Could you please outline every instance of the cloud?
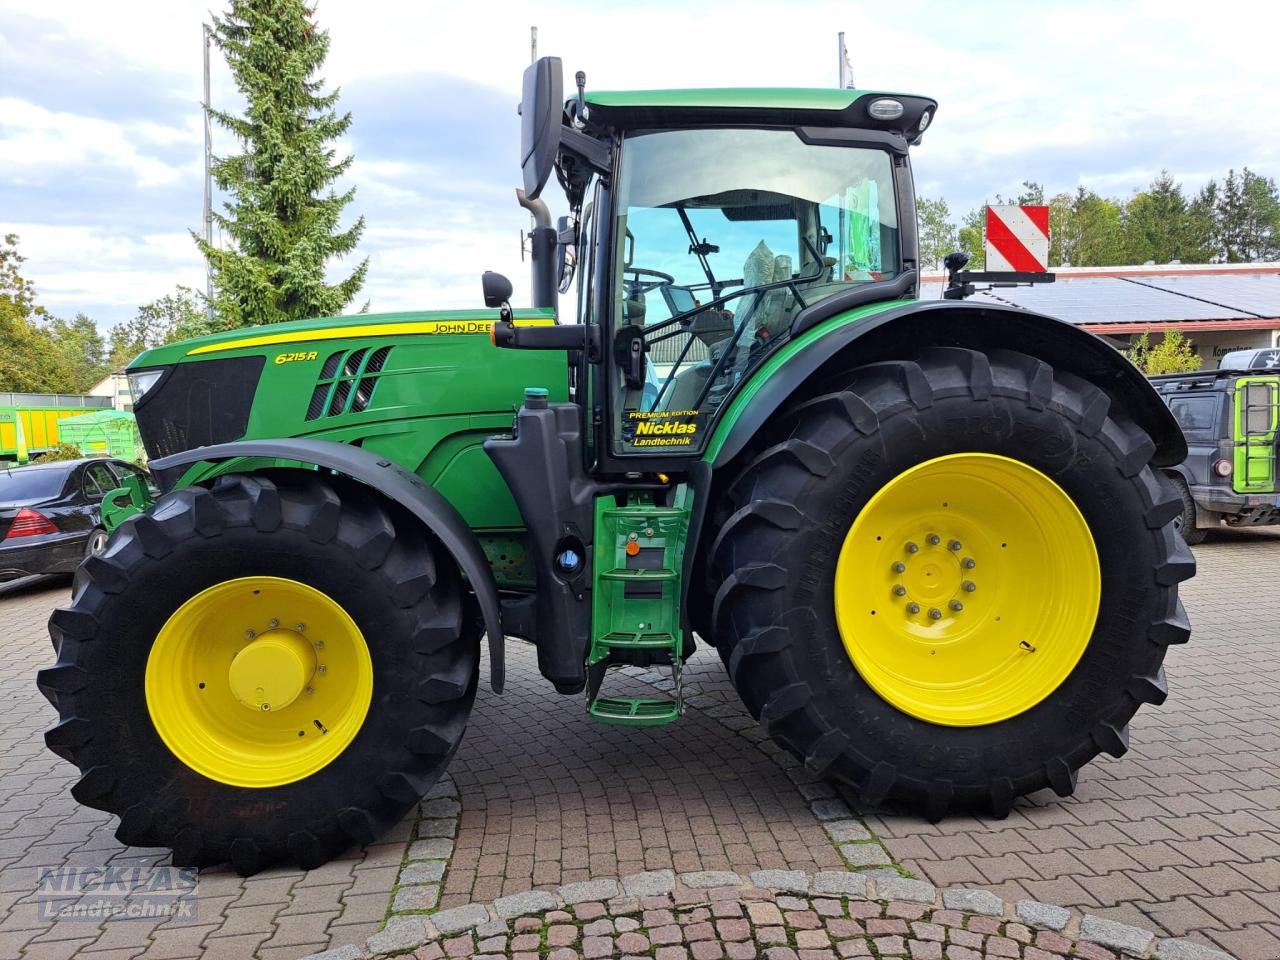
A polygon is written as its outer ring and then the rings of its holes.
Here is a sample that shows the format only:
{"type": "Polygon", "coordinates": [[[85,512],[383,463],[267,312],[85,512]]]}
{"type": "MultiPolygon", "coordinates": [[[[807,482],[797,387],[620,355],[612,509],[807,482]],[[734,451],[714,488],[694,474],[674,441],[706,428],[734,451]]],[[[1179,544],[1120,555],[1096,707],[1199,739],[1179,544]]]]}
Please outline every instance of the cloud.
{"type": "MultiPolygon", "coordinates": [[[[139,148],[139,139],[153,143],[165,128],[158,124],[145,124],[131,130],[129,125],[63,112],[54,112],[36,104],[10,97],[0,97],[0,164],[10,181],[27,186],[49,184],[74,171],[90,166],[100,169],[104,167],[124,173],[135,185],[145,187],[172,183],[181,176],[181,168],[139,148]]],[[[170,143],[180,139],[176,131],[169,131],[170,143]]]]}
{"type": "MultiPolygon", "coordinates": [[[[905,21],[895,9],[874,3],[656,0],[607,4],[501,0],[480,4],[408,4],[395,0],[327,1],[317,11],[333,42],[324,75],[355,119],[343,146],[357,157],[345,181],[358,189],[344,222],[364,214],[369,225],[357,254],[334,267],[335,277],[367,254],[372,265],[365,293],[375,309],[476,305],[480,270],[500,269],[517,283],[517,300],[527,296],[527,265],[520,262],[518,232],[529,220],[516,206],[519,77],[529,57],[529,24],[539,25],[540,52],[563,57],[567,83],[582,68],[592,89],[700,86],[830,86],[836,82],[835,31],[847,31],[855,77],[866,88],[918,91],[940,99],[939,117],[912,161],[923,193],[948,198],[956,215],[1032,178],[1054,193],[1084,183],[1104,193],[1125,196],[1165,168],[1192,189],[1235,165],[1280,178],[1280,121],[1266,97],[1276,86],[1274,37],[1280,33],[1280,5],[1242,1],[1211,12],[1188,0],[1043,2],[987,0],[964,4],[924,0],[905,21]]],[[[86,311],[108,325],[179,282],[202,285],[203,267],[186,232],[199,224],[201,188],[201,24],[208,16],[209,0],[134,0],[124,7],[93,0],[64,0],[35,7],[25,0],[0,0],[0,215],[22,234],[30,272],[54,312],[86,311]]],[[[238,101],[228,71],[214,54],[213,102],[230,107],[238,101]]],[[[215,131],[215,151],[233,148],[224,131],[215,131]]]]}

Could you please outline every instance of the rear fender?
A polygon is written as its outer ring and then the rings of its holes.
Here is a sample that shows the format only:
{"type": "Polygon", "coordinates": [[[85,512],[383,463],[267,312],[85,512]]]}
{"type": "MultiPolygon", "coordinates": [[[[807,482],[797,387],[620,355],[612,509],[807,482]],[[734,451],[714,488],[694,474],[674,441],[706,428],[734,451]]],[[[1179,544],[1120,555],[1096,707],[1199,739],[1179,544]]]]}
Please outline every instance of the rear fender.
{"type": "Polygon", "coordinates": [[[767,360],[739,393],[713,435],[706,457],[718,469],[742,452],[767,421],[814,374],[830,362],[846,358],[851,365],[906,358],[929,346],[953,346],[980,350],[1011,349],[1033,356],[1058,369],[1068,371],[1097,386],[1151,437],[1157,448],[1152,463],[1167,468],[1183,462],[1188,450],[1181,429],[1163,401],[1144,375],[1114,348],[1100,338],[1059,319],[1008,306],[949,301],[914,301],[896,305],[877,305],[845,312],[804,330],[767,360]]]}
{"type": "Polygon", "coordinates": [[[355,446],[319,439],[284,439],[239,441],[197,448],[150,462],[152,472],[166,492],[176,487],[206,481],[224,473],[244,471],[244,459],[282,461],[300,468],[324,468],[368,485],[410,512],[440,541],[466,577],[479,603],[489,644],[492,689],[501,694],[505,678],[504,639],[497,586],[490,567],[477,538],[451,503],[417,476],[384,457],[355,446]],[[213,469],[190,471],[197,464],[209,464],[213,469]]]}

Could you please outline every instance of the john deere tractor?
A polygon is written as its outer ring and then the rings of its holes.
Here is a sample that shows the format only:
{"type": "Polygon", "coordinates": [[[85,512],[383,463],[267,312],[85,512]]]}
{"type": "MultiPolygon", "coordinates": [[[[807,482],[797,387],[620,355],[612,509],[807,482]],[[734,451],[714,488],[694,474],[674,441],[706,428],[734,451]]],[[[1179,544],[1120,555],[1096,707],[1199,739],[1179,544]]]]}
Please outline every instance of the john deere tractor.
{"type": "Polygon", "coordinates": [[[110,546],[78,571],[71,604],[49,621],[58,660],[38,680],[61,716],[46,742],[83,772],[72,792],[80,802],[118,815],[123,843],[172,847],[177,864],[229,862],[246,874],[283,858],[311,868],[391,827],[441,775],[463,736],[488,648],[487,683],[502,691],[506,638],[532,643],[549,684],[600,723],[637,727],[674,723],[682,713],[680,670],[699,640],[716,648],[748,711],[810,770],[847,784],[869,804],[892,802],[937,820],[955,808],[1007,814],[1018,797],[1046,787],[1070,795],[1079,768],[1101,752],[1122,755],[1136,708],[1165,700],[1165,650],[1190,634],[1178,591],[1194,563],[1175,526],[1182,500],[1160,470],[1184,459],[1186,444],[1168,409],[1137,370],[1099,339],[1045,316],[992,303],[921,299],[910,151],[936,117],[928,97],[837,89],[720,89],[607,93],[563,90],[559,60],[545,57],[525,72],[521,202],[533,215],[533,309],[511,309],[509,281],[485,274],[485,309],[325,318],[225,332],[144,352],[129,368],[138,422],[162,493],[154,502],[140,484],[112,495],[110,546]],[[671,667],[675,682],[667,700],[616,696],[617,666],[671,667]],[[571,213],[553,225],[540,194],[554,173],[571,213]],[[556,309],[576,273],[577,305],[556,309]]]}

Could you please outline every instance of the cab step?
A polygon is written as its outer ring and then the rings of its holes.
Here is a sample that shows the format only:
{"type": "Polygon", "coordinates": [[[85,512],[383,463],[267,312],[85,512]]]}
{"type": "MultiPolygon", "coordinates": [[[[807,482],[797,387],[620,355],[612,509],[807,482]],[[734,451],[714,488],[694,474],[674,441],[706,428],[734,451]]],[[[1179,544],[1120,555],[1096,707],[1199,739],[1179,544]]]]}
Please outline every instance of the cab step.
{"type": "Polygon", "coordinates": [[[681,488],[671,506],[642,499],[622,504],[610,494],[596,500],[594,540],[595,548],[592,640],[588,654],[587,711],[592,718],[602,723],[623,726],[655,726],[675,722],[682,713],[680,674],[684,644],[680,607],[683,555],[691,510],[687,488],[681,488]],[[626,664],[672,667],[675,699],[599,696],[607,671],[626,664]]]}
{"type": "Polygon", "coordinates": [[[680,706],[677,700],[598,696],[589,703],[588,712],[593,719],[607,725],[642,727],[664,725],[679,720],[680,706]]]}

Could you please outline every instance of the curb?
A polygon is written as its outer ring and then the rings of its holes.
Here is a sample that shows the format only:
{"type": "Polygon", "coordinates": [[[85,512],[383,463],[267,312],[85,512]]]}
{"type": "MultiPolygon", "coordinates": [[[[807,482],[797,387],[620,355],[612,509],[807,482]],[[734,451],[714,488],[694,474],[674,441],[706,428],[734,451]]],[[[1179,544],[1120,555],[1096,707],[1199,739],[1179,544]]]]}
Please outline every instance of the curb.
{"type": "MultiPolygon", "coordinates": [[[[362,960],[407,952],[447,937],[473,935],[484,939],[508,936],[511,921],[574,908],[593,917],[634,913],[653,908],[690,907],[728,900],[757,901],[778,898],[780,907],[804,909],[812,898],[884,903],[950,911],[964,918],[965,926],[980,917],[991,934],[1011,923],[1027,931],[1041,930],[1073,942],[1069,948],[1078,956],[1116,956],[1161,960],[1234,960],[1226,953],[1185,939],[1161,937],[1154,932],[1093,915],[1030,900],[1008,902],[988,890],[956,887],[941,889],[923,881],[899,877],[872,877],[852,871],[826,871],[810,874],[803,871],[760,870],[745,878],[733,872],[709,871],[676,874],[671,871],[653,871],[616,878],[604,878],[559,886],[555,891],[533,890],[485,903],[470,903],[422,917],[396,917],[362,946],[343,946],[310,955],[303,960],[362,960]],[[1078,953],[1079,944],[1092,944],[1114,953],[1078,953]]],[[[565,914],[554,921],[569,922],[565,914]]],[[[1041,952],[1044,957],[1062,956],[1041,952]]]]}

